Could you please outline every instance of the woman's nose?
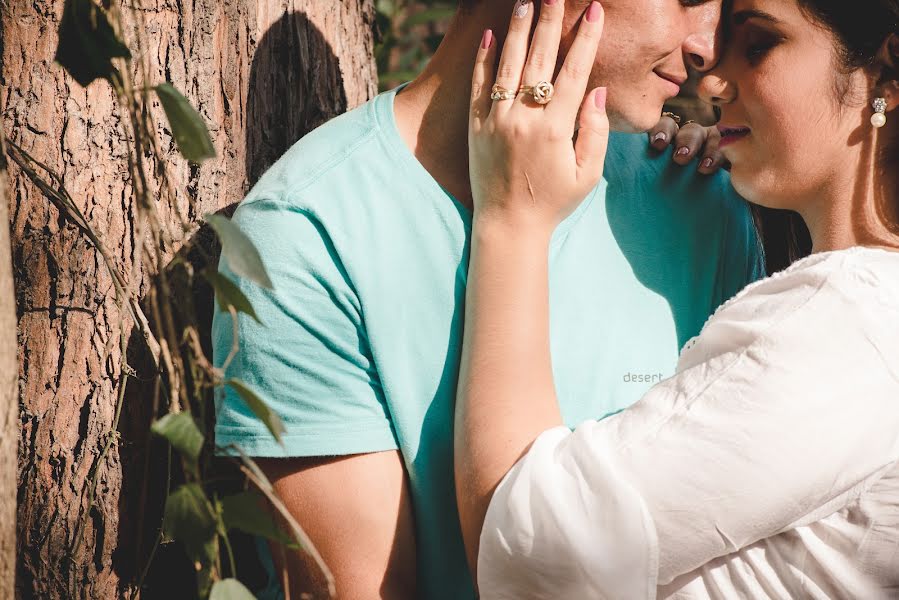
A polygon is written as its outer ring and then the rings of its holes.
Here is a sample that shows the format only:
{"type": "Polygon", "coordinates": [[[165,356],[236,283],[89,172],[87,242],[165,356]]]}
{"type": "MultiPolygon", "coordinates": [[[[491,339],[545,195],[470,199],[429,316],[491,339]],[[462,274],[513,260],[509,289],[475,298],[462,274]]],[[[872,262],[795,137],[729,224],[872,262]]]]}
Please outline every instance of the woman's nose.
{"type": "Polygon", "coordinates": [[[731,102],[735,98],[736,92],[733,85],[715,72],[709,72],[702,75],[698,84],[697,91],[700,98],[706,102],[718,106],[731,102]]]}

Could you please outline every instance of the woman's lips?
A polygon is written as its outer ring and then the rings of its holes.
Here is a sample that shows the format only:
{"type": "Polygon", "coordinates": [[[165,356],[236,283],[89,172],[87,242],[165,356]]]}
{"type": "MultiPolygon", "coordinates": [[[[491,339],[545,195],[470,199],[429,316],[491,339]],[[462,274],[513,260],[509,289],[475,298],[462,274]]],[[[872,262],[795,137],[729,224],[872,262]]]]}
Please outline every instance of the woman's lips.
{"type": "Polygon", "coordinates": [[[735,143],[747,137],[751,132],[750,128],[743,126],[737,126],[723,125],[719,124],[717,127],[721,135],[721,139],[719,144],[719,148],[735,143]]]}

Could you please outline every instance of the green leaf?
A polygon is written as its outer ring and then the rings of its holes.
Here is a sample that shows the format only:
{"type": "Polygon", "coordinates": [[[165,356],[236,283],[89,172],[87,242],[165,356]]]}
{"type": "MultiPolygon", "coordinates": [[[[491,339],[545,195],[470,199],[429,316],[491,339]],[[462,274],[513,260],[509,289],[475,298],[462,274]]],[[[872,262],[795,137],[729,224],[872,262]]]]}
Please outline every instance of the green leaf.
{"type": "Polygon", "coordinates": [[[182,485],[168,496],[165,506],[165,513],[163,523],[163,532],[166,538],[179,541],[183,544],[188,555],[193,561],[208,564],[210,544],[216,533],[216,515],[202,488],[197,484],[191,483],[182,485]]]}
{"type": "Polygon", "coordinates": [[[278,442],[282,442],[281,436],[285,431],[283,423],[278,415],[250,388],[242,381],[233,377],[224,382],[234,388],[256,416],[263,422],[278,442]]]}
{"type": "Polygon", "coordinates": [[[150,431],[168,440],[173,447],[177,449],[180,453],[196,462],[203,447],[204,437],[198,428],[192,416],[186,412],[167,414],[152,424],[150,431]]]}
{"type": "Polygon", "coordinates": [[[206,159],[215,157],[216,155],[207,127],[199,113],[195,110],[181,93],[169,83],[158,84],[154,88],[166,114],[177,146],[181,154],[188,160],[195,163],[200,163],[206,159]]]}
{"type": "Polygon", "coordinates": [[[226,497],[221,500],[223,520],[227,529],[237,529],[246,533],[263,537],[280,543],[292,549],[299,549],[300,547],[291,537],[280,529],[271,515],[264,507],[265,500],[259,493],[251,491],[246,491],[241,493],[226,497]]]}
{"type": "Polygon", "coordinates": [[[220,310],[228,313],[231,306],[238,312],[245,313],[262,325],[262,322],[257,315],[250,301],[240,289],[227,277],[212,269],[208,269],[203,272],[204,277],[208,280],[214,289],[220,310]]]}
{"type": "Polygon", "coordinates": [[[130,58],[131,54],[128,48],[117,36],[105,12],[91,0],[66,0],[58,33],[59,39],[55,59],[80,85],[85,87],[97,79],[112,80],[113,76],[118,76],[118,72],[110,61],[114,58],[130,58]]]}
{"type": "Polygon", "coordinates": [[[255,596],[242,584],[238,580],[231,578],[218,581],[213,585],[209,600],[255,600],[255,596]]]}
{"type": "Polygon", "coordinates": [[[258,251],[253,243],[231,220],[224,216],[210,213],[204,216],[206,221],[216,232],[222,244],[222,254],[226,261],[229,268],[236,274],[251,280],[265,288],[272,289],[273,285],[268,275],[258,251]]]}
{"type": "Polygon", "coordinates": [[[412,15],[404,21],[402,27],[407,30],[412,27],[419,25],[426,24],[439,21],[448,20],[453,17],[457,9],[455,6],[445,5],[443,6],[436,6],[423,10],[412,15]]]}

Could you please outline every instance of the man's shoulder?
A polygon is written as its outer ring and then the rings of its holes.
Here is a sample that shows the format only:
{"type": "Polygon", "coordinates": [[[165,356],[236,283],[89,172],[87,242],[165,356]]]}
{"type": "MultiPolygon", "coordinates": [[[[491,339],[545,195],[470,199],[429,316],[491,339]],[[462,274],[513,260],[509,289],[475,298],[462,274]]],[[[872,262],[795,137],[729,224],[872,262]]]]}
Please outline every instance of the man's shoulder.
{"type": "Polygon", "coordinates": [[[363,173],[385,168],[391,164],[384,153],[381,142],[383,129],[377,115],[378,103],[384,99],[378,96],[360,106],[334,118],[306,135],[298,141],[267,170],[245,198],[244,204],[262,199],[290,204],[299,209],[312,209],[323,200],[351,193],[354,185],[363,180],[363,173]]]}
{"type": "Polygon", "coordinates": [[[731,185],[729,172],[722,170],[710,175],[698,173],[696,161],[685,166],[674,163],[672,159],[673,147],[660,152],[652,147],[645,132],[636,134],[613,132],[610,137],[604,176],[608,183],[608,191],[613,201],[618,198],[631,203],[635,200],[649,203],[656,208],[667,206],[686,216],[695,213],[714,213],[734,219],[747,220],[750,216],[747,203],[738,195],[731,185]]]}

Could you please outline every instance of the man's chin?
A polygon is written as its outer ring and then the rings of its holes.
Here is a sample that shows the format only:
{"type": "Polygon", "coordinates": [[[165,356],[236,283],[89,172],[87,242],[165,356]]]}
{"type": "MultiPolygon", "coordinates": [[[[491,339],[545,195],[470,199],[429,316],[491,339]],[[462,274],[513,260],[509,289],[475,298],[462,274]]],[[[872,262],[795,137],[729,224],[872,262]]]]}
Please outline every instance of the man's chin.
{"type": "Polygon", "coordinates": [[[658,110],[652,109],[635,111],[633,110],[617,111],[610,108],[609,115],[610,129],[613,131],[627,133],[646,133],[657,125],[661,117],[662,108],[658,106],[658,110]]]}

